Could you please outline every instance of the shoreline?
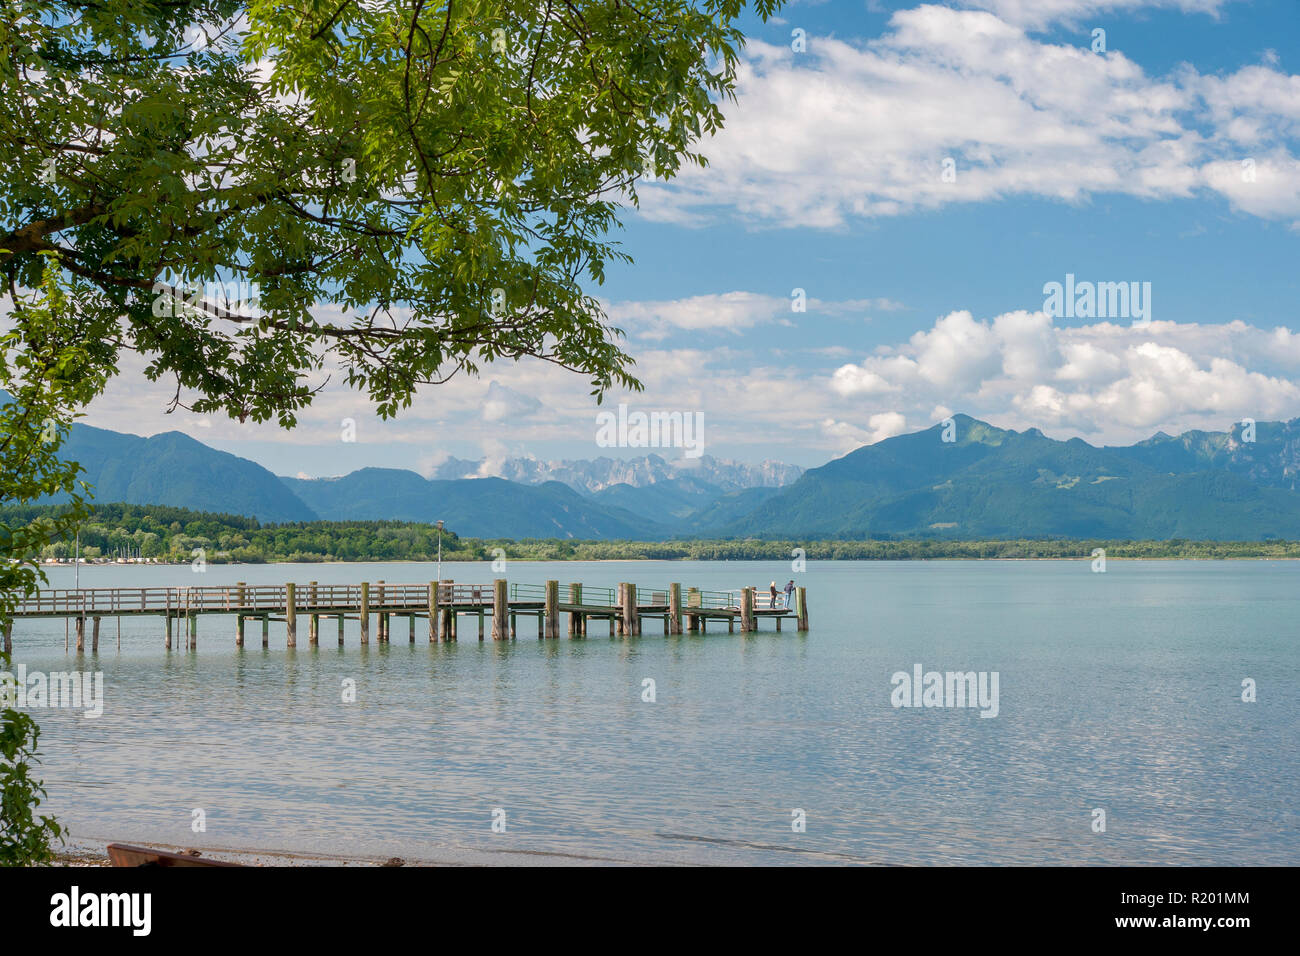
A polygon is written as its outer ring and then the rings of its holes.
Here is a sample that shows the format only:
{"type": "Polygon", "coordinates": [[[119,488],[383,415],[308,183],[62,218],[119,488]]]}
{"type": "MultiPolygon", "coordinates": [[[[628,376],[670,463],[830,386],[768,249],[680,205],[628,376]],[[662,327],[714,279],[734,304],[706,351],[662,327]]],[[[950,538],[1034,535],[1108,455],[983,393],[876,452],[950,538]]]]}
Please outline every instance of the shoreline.
{"type": "MultiPolygon", "coordinates": [[[[1087,562],[1094,560],[1091,554],[1065,555],[942,555],[861,557],[805,556],[808,561],[843,563],[930,562],[959,561],[988,562],[1080,561],[1087,562]]],[[[509,557],[510,563],[529,564],[564,563],[609,564],[699,562],[722,563],[787,563],[787,557],[741,557],[727,558],[646,556],[618,558],[555,557],[509,557]]],[[[1198,555],[1183,554],[1163,555],[1128,555],[1111,553],[1107,550],[1107,561],[1300,561],[1300,554],[1198,555]]],[[[360,560],[331,559],[309,560],[278,559],[261,562],[232,562],[209,560],[207,565],[221,567],[255,567],[279,565],[427,565],[436,563],[434,559],[382,559],[360,560]]],[[[127,564],[83,562],[82,568],[139,568],[146,569],[191,567],[191,560],[148,564],[127,564]]],[[[453,566],[491,564],[491,557],[450,559],[445,554],[441,563],[453,566]]],[[[42,569],[77,567],[71,564],[42,564],[36,565],[42,569]]]]}

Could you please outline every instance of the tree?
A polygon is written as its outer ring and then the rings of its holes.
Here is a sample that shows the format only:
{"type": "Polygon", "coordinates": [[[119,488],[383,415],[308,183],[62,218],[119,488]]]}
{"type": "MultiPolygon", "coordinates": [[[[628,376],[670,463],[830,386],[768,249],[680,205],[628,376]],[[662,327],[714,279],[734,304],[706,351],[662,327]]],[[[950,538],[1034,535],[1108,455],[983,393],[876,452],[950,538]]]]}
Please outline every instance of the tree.
{"type": "MultiPolygon", "coordinates": [[[[12,315],[13,329],[0,337],[0,386],[10,400],[0,405],[0,503],[28,503],[60,492],[70,497],[70,504],[52,514],[38,515],[26,521],[0,520],[0,626],[8,633],[16,606],[46,579],[36,560],[44,546],[85,518],[84,485],[77,481],[79,466],[59,460],[57,450],[77,409],[102,388],[102,375],[93,352],[82,347],[76,304],[64,296],[52,256],[42,273],[38,291],[30,295],[14,294],[12,315]]],[[[44,863],[51,857],[50,842],[63,834],[55,820],[33,813],[45,791],[30,773],[40,729],[30,716],[13,708],[7,695],[0,708],[0,864],[44,863]]],[[[0,651],[0,670],[8,671],[9,655],[0,651]]]]}
{"type": "MultiPolygon", "coordinates": [[[[332,363],[388,417],[410,403],[415,388],[495,360],[533,357],[588,375],[597,400],[611,387],[640,388],[619,337],[583,283],[603,281],[607,264],[629,259],[609,237],[621,200],[635,201],[639,176],[671,177],[685,163],[705,163],[693,144],[722,123],[718,101],[733,95],[744,0],[306,0],[167,0],[7,0],[0,15],[0,70],[7,94],[0,102],[0,268],[11,292],[39,281],[43,253],[81,284],[84,331],[105,337],[101,368],[113,369],[120,349],[147,355],[147,376],[177,381],[172,405],[290,426],[314,393],[308,377],[332,363]]],[[[766,19],[781,0],[754,0],[755,11],[766,19]]]]}
{"type": "MultiPolygon", "coordinates": [[[[11,327],[0,342],[0,385],[13,395],[0,409],[0,507],[65,493],[73,502],[61,515],[0,526],[0,622],[44,578],[32,559],[85,515],[77,466],[56,457],[69,422],[115,375],[125,350],[147,357],[146,376],[177,383],[171,406],[290,426],[313,397],[312,375],[334,365],[388,417],[410,404],[417,388],[498,360],[538,359],[588,376],[597,401],[612,387],[639,389],[629,356],[585,283],[602,283],[608,263],[630,261],[610,236],[621,201],[635,202],[639,176],[672,177],[684,163],[705,164],[693,144],[721,126],[720,101],[734,95],[742,0],[252,0],[0,0],[0,278],[12,304],[11,327]]],[[[28,717],[3,711],[5,749],[24,769],[38,733],[28,717]]],[[[58,829],[26,813],[18,846],[45,846],[58,829]]],[[[39,797],[20,772],[13,806],[39,797]]],[[[753,0],[754,12],[766,19],[781,0],[753,0]]],[[[159,552],[158,539],[144,535],[145,556],[159,552]]]]}

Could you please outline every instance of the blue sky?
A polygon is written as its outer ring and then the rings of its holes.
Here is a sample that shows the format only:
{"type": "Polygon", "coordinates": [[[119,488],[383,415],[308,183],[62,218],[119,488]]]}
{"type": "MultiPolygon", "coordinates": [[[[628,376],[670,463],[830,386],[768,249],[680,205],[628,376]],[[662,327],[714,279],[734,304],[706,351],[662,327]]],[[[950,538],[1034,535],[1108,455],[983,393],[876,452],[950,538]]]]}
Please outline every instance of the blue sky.
{"type": "MultiPolygon", "coordinates": [[[[633,408],[704,413],[706,453],[752,461],[770,458],[814,466],[864,443],[924,427],[953,412],[1097,443],[1126,443],[1156,432],[1300,416],[1300,5],[1293,0],[982,0],[939,4],[832,0],[788,5],[774,23],[751,23],[738,93],[724,132],[701,146],[712,166],[642,189],[642,210],[628,210],[620,239],[636,264],[614,268],[598,293],[627,337],[648,391],[625,399],[633,408]],[[1065,318],[1045,315],[1043,286],[1070,273],[1082,281],[1150,283],[1152,323],[1134,328],[1128,317],[1065,318]],[[793,289],[806,290],[807,311],[791,311],[793,289]],[[790,49],[794,29],[806,32],[806,50],[790,49]],[[1096,28],[1105,29],[1105,51],[1092,50],[1096,28]]],[[[285,474],[330,475],[372,463],[428,472],[448,455],[495,460],[511,455],[582,458],[645,452],[596,447],[594,415],[583,379],[546,367],[514,364],[487,368],[479,379],[431,389],[397,422],[378,422],[361,396],[330,386],[294,433],[162,411],[168,396],[127,369],[86,421],[140,434],[177,428],[285,474]],[[357,445],[338,440],[344,417],[357,421],[357,445]]]]}

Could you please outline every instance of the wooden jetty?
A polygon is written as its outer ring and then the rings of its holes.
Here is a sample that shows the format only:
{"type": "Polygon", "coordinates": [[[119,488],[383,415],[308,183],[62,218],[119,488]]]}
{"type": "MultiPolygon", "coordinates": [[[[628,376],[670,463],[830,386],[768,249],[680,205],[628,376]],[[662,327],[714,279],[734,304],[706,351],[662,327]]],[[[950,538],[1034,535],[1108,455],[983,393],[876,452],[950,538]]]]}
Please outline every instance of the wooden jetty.
{"type": "MultiPolygon", "coordinates": [[[[305,584],[135,588],[45,589],[19,603],[13,619],[60,618],[75,626],[77,652],[85,652],[87,621],[91,626],[91,652],[98,652],[101,619],[117,618],[119,637],[122,617],[156,616],[163,619],[166,650],[183,637],[185,649],[197,649],[199,618],[214,615],[235,617],[235,645],[244,646],[247,622],[260,623],[262,647],[269,647],[271,621],[285,623],[286,647],[297,647],[299,620],[307,620],[309,645],[319,645],[322,621],[336,620],[338,645],[343,646],[346,620],[360,622],[360,644],[369,645],[374,623],[377,643],[390,642],[393,619],[407,619],[409,642],[415,642],[418,620],[426,620],[429,642],[457,640],[461,618],[476,619],[478,639],[483,641],[488,617],[493,640],[516,639],[518,618],[536,618],[538,639],[559,638],[562,616],[567,614],[567,636],[586,637],[590,621],[608,621],[610,636],[640,636],[644,619],[662,620],[663,634],[706,633],[709,624],[725,622],[729,631],[756,631],[761,620],[772,619],[778,631],[785,619],[793,619],[799,632],[808,631],[806,588],[795,589],[793,607],[785,607],[783,594],[772,600],[770,592],[751,587],[728,591],[703,590],[674,583],[657,587],[641,587],[628,581],[613,588],[547,581],[543,584],[511,584],[504,578],[488,584],[463,584],[448,580],[423,584],[394,584],[378,581],[353,585],[305,584]]],[[[2,634],[6,652],[12,649],[11,625],[2,634]]]]}

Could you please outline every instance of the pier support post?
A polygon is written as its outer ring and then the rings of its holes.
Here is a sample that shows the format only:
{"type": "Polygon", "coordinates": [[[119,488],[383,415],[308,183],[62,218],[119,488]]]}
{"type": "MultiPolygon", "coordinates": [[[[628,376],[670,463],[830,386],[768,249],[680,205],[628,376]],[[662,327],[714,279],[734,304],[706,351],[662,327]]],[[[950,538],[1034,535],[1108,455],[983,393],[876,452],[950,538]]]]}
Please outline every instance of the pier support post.
{"type": "Polygon", "coordinates": [[[245,618],[241,612],[237,617],[236,647],[243,647],[245,638],[245,618]]]}
{"type": "Polygon", "coordinates": [[[682,635],[681,590],[681,583],[671,583],[669,591],[669,604],[670,632],[674,635],[682,635]]]}
{"type": "MultiPolygon", "coordinates": [[[[580,635],[580,631],[579,612],[575,609],[569,612],[568,627],[568,633],[571,638],[580,635]]],[[[581,584],[571,583],[569,587],[569,603],[572,605],[581,605],[582,589],[581,584]]]]}
{"type": "Polygon", "coordinates": [[[517,635],[517,624],[516,613],[512,611],[509,616],[509,635],[511,639],[515,639],[517,635]]]}
{"type": "Polygon", "coordinates": [[[623,586],[623,630],[624,636],[635,636],[640,634],[640,622],[637,601],[638,601],[636,584],[626,583],[623,586]]]}
{"type": "Polygon", "coordinates": [[[341,613],[337,615],[338,647],[344,647],[345,623],[345,615],[341,613]]]}
{"type": "Polygon", "coordinates": [[[318,586],[316,581],[310,581],[309,586],[309,604],[312,612],[309,619],[309,646],[317,646],[319,642],[319,632],[320,614],[315,612],[318,607],[318,586]]]}
{"type": "Polygon", "coordinates": [[[806,587],[799,587],[796,589],[797,601],[797,613],[798,617],[797,630],[803,632],[809,630],[808,617],[808,613],[806,603],[806,587]]]}
{"type": "Polygon", "coordinates": [[[555,580],[547,580],[546,585],[545,598],[546,638],[558,638],[559,634],[559,582],[555,580]]]}
{"type": "Polygon", "coordinates": [[[616,617],[616,624],[617,634],[621,636],[625,633],[624,628],[626,601],[626,595],[627,583],[620,582],[617,587],[617,592],[615,601],[616,613],[610,620],[614,621],[616,617]]]}
{"type": "Polygon", "coordinates": [[[753,587],[745,587],[741,593],[741,626],[742,632],[748,632],[756,630],[754,607],[755,594],[753,587]]]}
{"type": "MultiPolygon", "coordinates": [[[[687,591],[687,606],[693,608],[700,608],[702,605],[702,597],[700,589],[692,587],[687,591]]],[[[688,615],[688,630],[693,633],[701,631],[701,618],[697,615],[688,615]]]]}
{"type": "Polygon", "coordinates": [[[369,582],[362,582],[360,586],[360,603],[359,608],[360,630],[360,644],[365,645],[369,644],[370,621],[369,582]]]}
{"type": "Polygon", "coordinates": [[[416,613],[412,613],[408,615],[409,637],[409,643],[415,643],[416,618],[416,613]]]}
{"type": "Polygon", "coordinates": [[[438,585],[437,581],[429,581],[429,644],[435,643],[438,639],[438,585]]]}
{"type": "Polygon", "coordinates": [[[513,615],[509,615],[507,579],[502,578],[494,580],[493,611],[493,620],[492,635],[494,640],[505,640],[513,636],[513,615]],[[510,619],[508,632],[508,618],[510,619]]]}
{"type": "Polygon", "coordinates": [[[236,610],[242,610],[245,604],[246,592],[245,593],[246,583],[241,581],[236,583],[236,610]]]}
{"type": "Polygon", "coordinates": [[[12,619],[3,623],[3,650],[5,654],[12,654],[12,619]]]}
{"type": "Polygon", "coordinates": [[[261,618],[262,634],[262,647],[265,649],[269,647],[269,614],[263,614],[261,618]]]}
{"type": "Polygon", "coordinates": [[[296,585],[288,582],[285,587],[286,601],[286,621],[287,647],[296,647],[296,585]]]}
{"type": "Polygon", "coordinates": [[[189,643],[190,649],[197,650],[197,622],[198,616],[196,612],[191,612],[188,617],[188,631],[190,639],[189,643]]]}
{"type": "Polygon", "coordinates": [[[101,619],[99,616],[94,616],[92,626],[92,653],[98,653],[99,645],[99,639],[101,619]]]}
{"type": "Polygon", "coordinates": [[[172,647],[172,616],[169,608],[165,614],[165,649],[169,651],[172,647]]]}
{"type": "Polygon", "coordinates": [[[455,640],[455,617],[454,604],[455,596],[453,579],[443,579],[441,584],[447,587],[448,601],[443,607],[441,625],[443,642],[450,642],[455,640]]]}
{"type": "Polygon", "coordinates": [[[85,645],[85,618],[79,615],[76,620],[76,650],[79,654],[84,653],[85,645]]]}

